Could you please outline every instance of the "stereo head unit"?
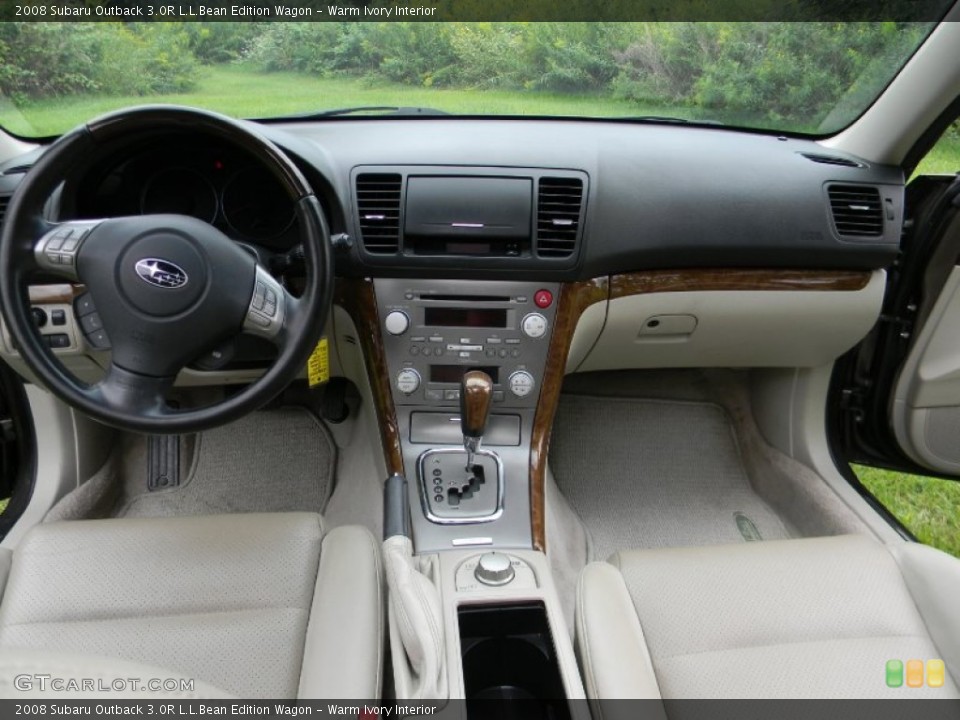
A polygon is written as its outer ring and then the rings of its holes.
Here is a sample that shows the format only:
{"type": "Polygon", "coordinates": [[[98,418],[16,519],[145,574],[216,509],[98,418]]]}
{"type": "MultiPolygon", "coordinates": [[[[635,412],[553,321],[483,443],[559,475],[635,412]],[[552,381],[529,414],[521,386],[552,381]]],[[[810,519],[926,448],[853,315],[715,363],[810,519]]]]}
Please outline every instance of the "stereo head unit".
{"type": "Polygon", "coordinates": [[[461,378],[466,371],[476,369],[488,372],[494,383],[494,403],[505,408],[533,408],[537,404],[555,313],[555,299],[559,289],[556,284],[495,281],[469,281],[377,279],[375,285],[384,346],[393,389],[394,402],[398,405],[458,406],[461,378]]]}

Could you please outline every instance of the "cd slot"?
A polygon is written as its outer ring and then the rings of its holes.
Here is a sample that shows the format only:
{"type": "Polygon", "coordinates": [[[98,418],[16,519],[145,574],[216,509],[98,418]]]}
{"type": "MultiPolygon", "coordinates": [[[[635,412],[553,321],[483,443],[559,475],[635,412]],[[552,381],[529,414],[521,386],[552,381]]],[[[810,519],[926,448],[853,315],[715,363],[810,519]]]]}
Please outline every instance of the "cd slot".
{"type": "Polygon", "coordinates": [[[424,301],[429,301],[470,302],[509,302],[513,299],[508,296],[484,295],[463,295],[441,294],[422,294],[417,297],[424,301]]]}

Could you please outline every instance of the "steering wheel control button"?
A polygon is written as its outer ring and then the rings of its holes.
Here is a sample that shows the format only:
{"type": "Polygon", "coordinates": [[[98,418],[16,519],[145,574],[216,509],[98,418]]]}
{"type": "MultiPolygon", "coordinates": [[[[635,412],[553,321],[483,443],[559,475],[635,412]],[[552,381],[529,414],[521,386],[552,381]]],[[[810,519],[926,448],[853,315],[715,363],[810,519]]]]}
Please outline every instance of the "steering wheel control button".
{"type": "Polygon", "coordinates": [[[501,586],[509,584],[515,578],[515,571],[510,557],[502,553],[490,552],[483,555],[479,558],[474,572],[476,579],[485,585],[492,586],[501,586]]]}
{"type": "Polygon", "coordinates": [[[277,281],[261,266],[256,265],[256,281],[243,329],[246,332],[268,338],[273,338],[279,333],[283,326],[284,320],[284,307],[281,301],[284,291],[277,281]]]}
{"type": "Polygon", "coordinates": [[[525,371],[516,371],[510,375],[508,382],[511,392],[517,397],[523,398],[530,394],[534,389],[535,383],[533,376],[529,373],[525,371]]]}
{"type": "Polygon", "coordinates": [[[410,368],[402,369],[397,375],[396,380],[396,386],[399,391],[406,395],[410,395],[418,389],[421,383],[421,377],[417,371],[410,368]]]}
{"type": "Polygon", "coordinates": [[[92,347],[97,350],[109,350],[111,346],[109,339],[104,330],[101,329],[85,335],[85,338],[92,347]]]}
{"type": "Polygon", "coordinates": [[[548,325],[547,319],[542,315],[538,313],[530,313],[523,318],[521,325],[524,334],[531,338],[537,339],[543,337],[546,333],[548,325]]]}
{"type": "Polygon", "coordinates": [[[96,311],[91,297],[89,294],[85,294],[78,297],[75,301],[74,309],[78,318],[96,311]]]}
{"type": "Polygon", "coordinates": [[[401,311],[392,311],[385,317],[385,327],[388,333],[395,336],[399,336],[406,332],[409,327],[410,323],[408,315],[401,311]]]}
{"type": "Polygon", "coordinates": [[[56,274],[74,279],[78,279],[75,273],[76,260],[81,244],[92,229],[98,225],[101,221],[72,221],[66,224],[56,227],[41,237],[34,247],[34,255],[40,267],[56,274]]]}
{"type": "Polygon", "coordinates": [[[263,283],[258,281],[256,284],[252,305],[253,309],[258,310],[263,310],[266,300],[266,287],[263,283]]]}
{"type": "Polygon", "coordinates": [[[538,308],[545,309],[550,307],[553,302],[553,294],[548,290],[543,289],[536,292],[534,296],[534,302],[538,308]]]}
{"type": "Polygon", "coordinates": [[[83,331],[88,334],[103,329],[103,323],[98,313],[94,312],[85,316],[80,319],[80,323],[83,331]]]}
{"type": "MultiPolygon", "coordinates": [[[[97,312],[92,299],[88,292],[74,299],[74,312],[79,322],[81,330],[88,344],[95,350],[109,350],[112,346],[104,329],[102,320],[97,312]]],[[[59,313],[64,313],[58,309],[51,312],[52,325],[66,325],[66,319],[64,316],[61,323],[59,313]]]]}

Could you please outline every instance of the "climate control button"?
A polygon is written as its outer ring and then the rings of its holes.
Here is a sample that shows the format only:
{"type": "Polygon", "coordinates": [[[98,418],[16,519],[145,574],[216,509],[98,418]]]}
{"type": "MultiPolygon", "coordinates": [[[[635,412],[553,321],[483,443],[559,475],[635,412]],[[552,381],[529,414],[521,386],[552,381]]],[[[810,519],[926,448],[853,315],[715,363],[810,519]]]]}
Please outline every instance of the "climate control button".
{"type": "Polygon", "coordinates": [[[402,393],[409,395],[415,392],[419,387],[421,383],[421,376],[417,371],[411,368],[406,368],[399,371],[396,378],[396,387],[402,393]]]}
{"type": "Polygon", "coordinates": [[[523,332],[529,337],[534,339],[543,337],[546,333],[548,325],[547,319],[542,315],[538,313],[530,313],[523,318],[521,325],[523,332]]]}
{"type": "Polygon", "coordinates": [[[534,388],[535,384],[534,378],[530,373],[521,370],[513,373],[509,376],[508,383],[511,392],[516,396],[522,398],[530,394],[534,388]]]}
{"type": "Polygon", "coordinates": [[[408,315],[401,311],[392,311],[385,317],[385,327],[388,333],[392,335],[401,335],[406,332],[409,327],[410,322],[408,315]]]}

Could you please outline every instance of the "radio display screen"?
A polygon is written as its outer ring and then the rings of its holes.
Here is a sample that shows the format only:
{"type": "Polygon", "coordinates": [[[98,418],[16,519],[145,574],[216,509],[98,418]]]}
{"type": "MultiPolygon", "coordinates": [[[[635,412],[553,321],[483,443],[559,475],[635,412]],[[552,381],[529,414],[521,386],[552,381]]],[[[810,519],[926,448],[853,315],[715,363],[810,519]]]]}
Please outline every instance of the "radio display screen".
{"type": "Polygon", "coordinates": [[[430,365],[429,381],[437,383],[460,383],[464,374],[469,371],[475,370],[479,370],[487,373],[495,384],[499,382],[499,368],[495,366],[475,366],[453,365],[430,365]]]}
{"type": "Polygon", "coordinates": [[[507,328],[507,309],[428,307],[424,310],[424,324],[428,326],[445,327],[486,328],[507,328]]]}

